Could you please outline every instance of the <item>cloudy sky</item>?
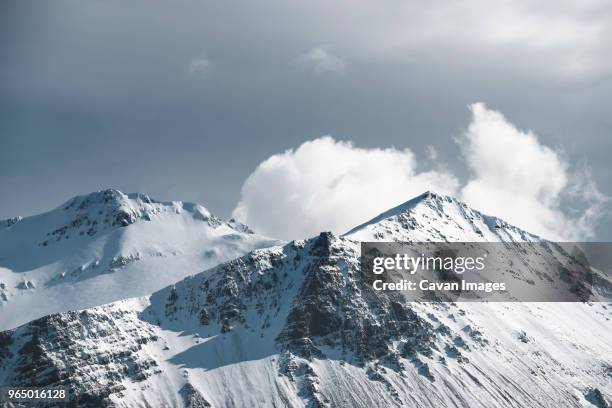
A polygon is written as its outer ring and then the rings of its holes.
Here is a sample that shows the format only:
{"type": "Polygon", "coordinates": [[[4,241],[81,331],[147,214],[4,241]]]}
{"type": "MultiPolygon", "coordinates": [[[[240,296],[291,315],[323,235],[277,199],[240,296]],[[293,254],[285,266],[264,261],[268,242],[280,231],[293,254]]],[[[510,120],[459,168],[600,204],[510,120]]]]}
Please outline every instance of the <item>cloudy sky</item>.
{"type": "Polygon", "coordinates": [[[612,195],[612,57],[612,5],[609,1],[587,0],[547,2],[534,1],[282,1],[184,2],[118,1],[8,1],[0,5],[0,218],[37,213],[56,206],[72,196],[108,187],[147,193],[158,199],[198,201],[225,218],[235,214],[262,232],[286,238],[310,235],[321,229],[342,231],[428,188],[452,194],[470,204],[530,230],[555,239],[612,239],[612,221],[607,197],[612,195]]]}

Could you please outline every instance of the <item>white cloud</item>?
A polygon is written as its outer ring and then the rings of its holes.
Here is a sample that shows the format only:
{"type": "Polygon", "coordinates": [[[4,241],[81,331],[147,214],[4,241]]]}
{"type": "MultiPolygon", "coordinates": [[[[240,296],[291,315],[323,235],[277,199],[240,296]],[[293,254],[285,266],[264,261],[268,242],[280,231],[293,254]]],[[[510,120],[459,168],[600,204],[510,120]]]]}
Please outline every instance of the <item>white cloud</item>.
{"type": "Polygon", "coordinates": [[[569,164],[559,153],[541,144],[532,131],[521,131],[507,121],[501,113],[487,109],[484,104],[478,103],[471,106],[472,121],[464,135],[458,140],[472,175],[461,190],[461,198],[471,205],[485,212],[501,217],[513,224],[551,239],[582,239],[592,236],[593,221],[599,216],[604,199],[587,172],[571,172],[569,164]],[[564,199],[570,199],[572,203],[579,205],[581,215],[575,216],[563,210],[564,199]]]}
{"type": "Polygon", "coordinates": [[[436,148],[435,147],[431,145],[427,145],[425,149],[425,153],[427,158],[432,161],[436,161],[438,157],[438,153],[436,148]]]}
{"type": "MultiPolygon", "coordinates": [[[[274,155],[260,164],[244,183],[240,202],[232,214],[262,233],[286,239],[307,237],[326,230],[342,233],[388,209],[428,190],[456,196],[483,212],[500,217],[513,224],[550,239],[578,240],[590,237],[606,198],[599,191],[587,171],[572,172],[568,163],[559,153],[541,144],[533,133],[519,130],[505,119],[501,113],[487,109],[483,103],[471,105],[473,119],[467,130],[457,141],[471,173],[470,177],[462,184],[440,164],[436,170],[418,171],[416,158],[411,150],[357,148],[349,142],[337,141],[327,136],[303,143],[297,149],[274,155]],[[564,208],[563,202],[572,203],[573,208],[564,208]]],[[[436,159],[435,148],[429,146],[426,150],[429,159],[436,159]]]]}
{"type": "Polygon", "coordinates": [[[259,232],[286,239],[311,236],[321,231],[332,231],[342,233],[375,215],[429,189],[451,194],[457,192],[457,181],[451,174],[436,171],[418,172],[416,157],[410,150],[386,149],[366,149],[354,147],[350,142],[337,141],[327,136],[303,143],[296,149],[272,156],[260,164],[243,184],[241,201],[232,215],[245,222],[259,232]]]}
{"type": "Polygon", "coordinates": [[[200,57],[193,59],[190,63],[188,67],[188,71],[190,74],[199,78],[206,78],[210,75],[213,65],[209,59],[205,57],[200,57]]]}
{"type": "Polygon", "coordinates": [[[344,59],[332,54],[326,47],[317,47],[299,56],[297,61],[309,67],[317,74],[331,73],[336,74],[340,74],[344,72],[346,68],[346,63],[344,59]]]}

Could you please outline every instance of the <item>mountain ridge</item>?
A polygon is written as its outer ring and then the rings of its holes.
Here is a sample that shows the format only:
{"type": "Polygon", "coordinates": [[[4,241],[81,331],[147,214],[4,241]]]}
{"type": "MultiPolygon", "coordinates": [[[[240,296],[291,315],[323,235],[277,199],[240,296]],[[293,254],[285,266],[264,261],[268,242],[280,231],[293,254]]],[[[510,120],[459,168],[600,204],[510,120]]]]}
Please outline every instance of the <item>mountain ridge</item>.
{"type": "Polygon", "coordinates": [[[366,241],[368,236],[379,240],[400,241],[420,240],[424,242],[431,241],[498,241],[502,240],[525,241],[540,241],[542,238],[512,225],[498,217],[487,215],[470,207],[464,202],[450,196],[438,194],[430,190],[416,197],[386,211],[346,232],[342,235],[366,241]],[[440,232],[445,229],[464,233],[444,234],[440,232]],[[453,228],[449,228],[449,224],[453,224],[453,228]]]}
{"type": "Polygon", "coordinates": [[[74,197],[52,210],[34,216],[23,218],[0,231],[0,328],[7,328],[50,313],[93,306],[124,298],[145,295],[161,288],[183,277],[243,254],[252,249],[275,244],[279,241],[256,234],[246,226],[233,220],[224,221],[213,215],[203,206],[193,203],[156,201],[144,194],[133,193],[125,194],[114,188],[74,197]]]}
{"type": "Polygon", "coordinates": [[[393,294],[375,293],[360,281],[359,239],[378,240],[378,234],[396,239],[497,237],[515,242],[523,236],[510,227],[483,229],[484,220],[465,210],[466,220],[433,219],[436,206],[395,219],[383,218],[375,228],[359,229],[359,236],[322,233],[310,239],[259,249],[188,277],[147,296],[120,301],[80,311],[53,314],[0,334],[0,384],[67,386],[80,395],[78,401],[81,406],[204,406],[227,407],[268,406],[307,407],[378,407],[416,405],[426,407],[478,406],[529,407],[587,406],[599,398],[606,403],[612,393],[609,386],[612,364],[605,356],[611,355],[609,313],[605,304],[447,303],[409,303],[393,294]],[[405,220],[425,215],[414,224],[405,220]]]}

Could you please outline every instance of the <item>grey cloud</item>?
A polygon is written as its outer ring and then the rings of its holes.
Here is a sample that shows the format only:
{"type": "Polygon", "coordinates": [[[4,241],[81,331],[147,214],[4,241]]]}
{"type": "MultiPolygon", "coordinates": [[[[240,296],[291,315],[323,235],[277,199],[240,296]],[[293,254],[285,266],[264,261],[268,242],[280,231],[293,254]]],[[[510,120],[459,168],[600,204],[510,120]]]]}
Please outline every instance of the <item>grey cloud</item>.
{"type": "Polygon", "coordinates": [[[309,67],[317,74],[326,74],[324,73],[340,74],[344,73],[347,64],[344,59],[333,54],[329,51],[327,47],[317,47],[301,55],[297,59],[298,62],[309,67]]]}
{"type": "Polygon", "coordinates": [[[194,76],[200,78],[206,78],[210,75],[213,68],[212,62],[208,58],[201,56],[196,58],[192,59],[188,66],[188,72],[194,76]]]}

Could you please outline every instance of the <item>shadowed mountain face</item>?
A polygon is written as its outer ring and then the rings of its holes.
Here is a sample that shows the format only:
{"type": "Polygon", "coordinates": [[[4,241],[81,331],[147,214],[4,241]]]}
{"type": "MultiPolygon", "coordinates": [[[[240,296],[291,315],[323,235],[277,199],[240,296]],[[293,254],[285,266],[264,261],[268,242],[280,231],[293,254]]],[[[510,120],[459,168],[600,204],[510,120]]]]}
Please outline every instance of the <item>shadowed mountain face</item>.
{"type": "Polygon", "coordinates": [[[470,406],[549,407],[606,404],[611,395],[612,353],[609,305],[603,304],[560,303],[552,304],[500,303],[408,303],[400,295],[374,291],[360,280],[360,240],[478,240],[538,240],[534,237],[497,219],[483,215],[450,198],[429,193],[387,213],[341,237],[325,232],[314,238],[255,251],[185,279],[150,296],[125,300],[85,310],[51,315],[0,334],[0,384],[28,386],[54,385],[70,388],[72,405],[84,406],[343,407],[380,407],[399,406],[440,407],[470,406]]]}
{"type": "Polygon", "coordinates": [[[182,278],[243,254],[252,249],[271,245],[278,242],[255,234],[244,225],[233,221],[225,222],[213,215],[201,205],[178,202],[157,202],[143,194],[125,194],[115,190],[106,190],[73,198],[55,210],[31,217],[0,222],[0,329],[7,329],[50,313],[90,307],[126,298],[148,294],[182,278]]]}

